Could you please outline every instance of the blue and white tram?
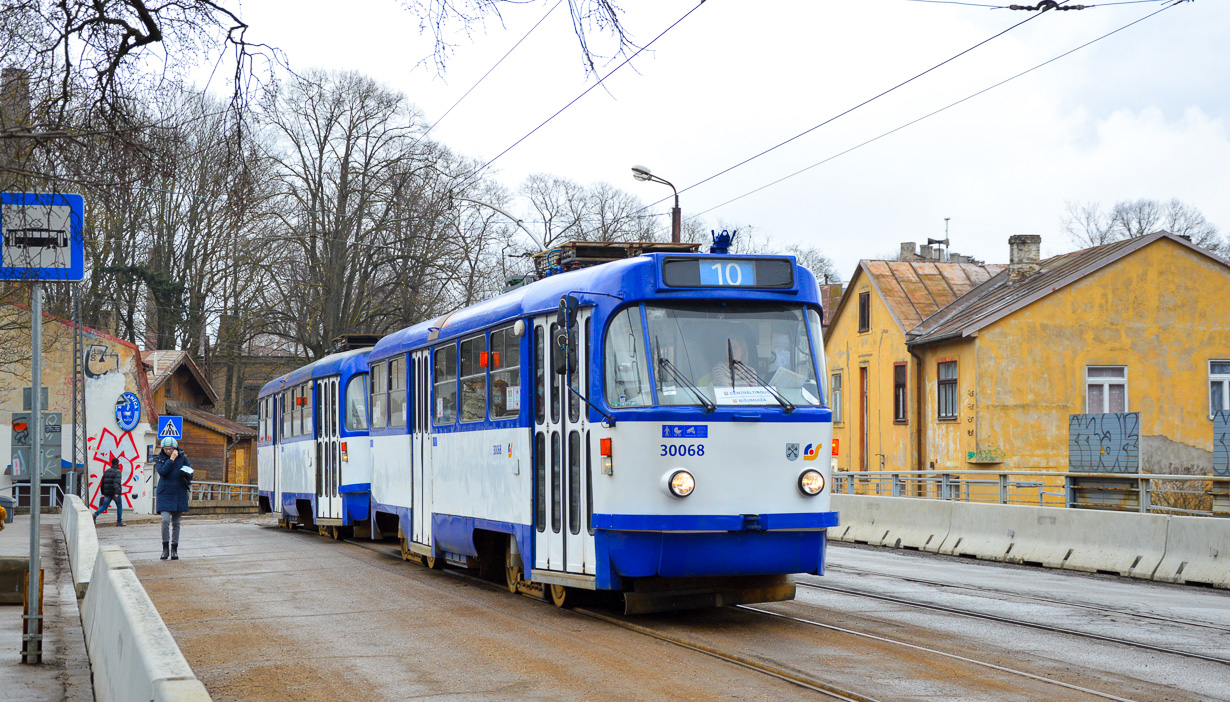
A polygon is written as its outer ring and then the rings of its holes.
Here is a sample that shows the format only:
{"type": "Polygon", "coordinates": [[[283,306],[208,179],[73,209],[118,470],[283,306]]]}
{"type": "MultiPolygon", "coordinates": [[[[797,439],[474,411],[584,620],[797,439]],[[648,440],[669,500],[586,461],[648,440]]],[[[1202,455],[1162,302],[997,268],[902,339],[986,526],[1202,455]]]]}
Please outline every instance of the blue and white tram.
{"type": "Polygon", "coordinates": [[[367,407],[367,348],[336,353],[268,382],[258,395],[258,486],[261,511],[276,513],[286,527],[295,524],[314,525],[336,537],[361,523],[370,523],[370,501],[371,467],[367,407]]]}
{"type": "Polygon", "coordinates": [[[820,299],[813,275],[788,257],[650,254],[556,275],[437,319],[386,336],[370,352],[371,499],[379,520],[397,519],[406,558],[477,565],[489,575],[503,572],[511,590],[543,592],[561,607],[580,590],[623,590],[628,612],[790,599],[795,595],[790,573],[823,573],[827,528],[837,526],[837,514],[829,509],[831,414],[825,403],[820,299]]]}

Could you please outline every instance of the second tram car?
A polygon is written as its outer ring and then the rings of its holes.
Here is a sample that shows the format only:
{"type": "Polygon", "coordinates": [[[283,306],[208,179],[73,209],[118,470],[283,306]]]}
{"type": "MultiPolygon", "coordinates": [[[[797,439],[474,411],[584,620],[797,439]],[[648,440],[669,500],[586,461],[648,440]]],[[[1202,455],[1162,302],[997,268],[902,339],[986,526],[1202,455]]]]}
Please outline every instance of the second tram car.
{"type": "MultiPolygon", "coordinates": [[[[391,334],[348,362],[353,383],[365,372],[371,523],[397,524],[404,556],[434,566],[451,561],[502,577],[512,591],[540,592],[562,607],[583,590],[622,590],[628,613],[793,599],[792,573],[823,573],[827,529],[838,524],[829,502],[831,415],[825,401],[820,297],[813,275],[789,257],[688,254],[649,254],[552,276],[451,314],[391,334]]],[[[290,431],[262,431],[261,490],[269,508],[289,519],[307,509],[323,524],[319,483],[310,490],[312,451],[295,450],[294,418],[342,410],[340,394],[295,395],[296,386],[334,374],[331,356],[273,382],[262,391],[262,417],[290,413],[290,431]]]]}

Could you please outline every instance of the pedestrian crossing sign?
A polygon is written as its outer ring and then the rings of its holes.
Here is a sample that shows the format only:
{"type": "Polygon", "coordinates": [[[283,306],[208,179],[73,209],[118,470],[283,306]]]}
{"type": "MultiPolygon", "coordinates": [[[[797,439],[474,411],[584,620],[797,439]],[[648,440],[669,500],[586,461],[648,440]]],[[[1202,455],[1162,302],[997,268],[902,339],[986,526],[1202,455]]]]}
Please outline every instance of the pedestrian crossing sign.
{"type": "Polygon", "coordinates": [[[159,419],[159,425],[158,436],[159,440],[167,438],[172,438],[179,442],[183,437],[183,418],[176,416],[161,416],[159,419]]]}

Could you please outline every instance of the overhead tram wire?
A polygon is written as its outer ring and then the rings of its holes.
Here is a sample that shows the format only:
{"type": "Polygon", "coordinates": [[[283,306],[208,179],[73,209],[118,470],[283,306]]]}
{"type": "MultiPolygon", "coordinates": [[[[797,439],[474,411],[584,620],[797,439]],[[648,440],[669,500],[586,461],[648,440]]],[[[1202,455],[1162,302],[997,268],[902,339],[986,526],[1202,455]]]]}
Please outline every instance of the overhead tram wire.
{"type": "MultiPolygon", "coordinates": [[[[847,115],[944,66],[1017,28],[1042,16],[1043,12],[1031,16],[989,37],[945,60],[897,84],[862,102],[839,113],[804,131],[716,173],[686,187],[678,190],[678,194],[684,193],[747,164],[847,115]]],[[[668,197],[647,205],[643,210],[659,205],[669,199],[668,197]]]]}
{"type": "Polygon", "coordinates": [[[464,100],[497,68],[501,65],[503,61],[525,41],[559,6],[564,0],[558,0],[555,4],[529,29],[523,37],[519,40],[455,102],[414,142],[415,145],[424,140],[431,131],[435,128],[464,100]]]}
{"type": "Polygon", "coordinates": [[[865,141],[797,171],[691,216],[689,220],[696,218],[785,181],[812,169],[927,119],[1035,71],[1159,14],[1177,5],[1184,0],[1179,0],[1149,14],[1054,57],[961,99],[865,141]]]}
{"type": "Polygon", "coordinates": [[[467,175],[456,188],[461,189],[473,179],[503,156],[549,123],[594,89],[603,84],[605,80],[625,66],[700,8],[706,1],[701,0],[698,4],[623,61],[595,83],[587,88],[549,117],[494,157],[467,175]]]}
{"type": "Polygon", "coordinates": [[[906,1],[934,4],[944,4],[979,7],[991,9],[1002,9],[1036,11],[1044,9],[1075,10],[1081,10],[1109,6],[1146,3],[1165,2],[1170,0],[1119,0],[1112,2],[1078,5],[1067,7],[1052,6],[1048,8],[1042,7],[1050,4],[1045,2],[1039,2],[1037,6],[1007,5],[998,5],[979,3],[964,2],[957,0],[908,0],[906,1]]]}

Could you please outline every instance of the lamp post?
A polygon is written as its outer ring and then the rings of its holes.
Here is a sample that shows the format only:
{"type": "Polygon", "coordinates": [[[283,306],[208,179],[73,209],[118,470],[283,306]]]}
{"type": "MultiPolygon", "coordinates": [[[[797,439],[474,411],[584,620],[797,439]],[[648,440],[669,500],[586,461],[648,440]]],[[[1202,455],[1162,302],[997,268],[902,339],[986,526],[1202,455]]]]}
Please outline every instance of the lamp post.
{"type": "Polygon", "coordinates": [[[634,178],[639,181],[646,181],[655,182],[667,185],[671,188],[674,194],[674,206],[672,210],[672,243],[680,243],[681,231],[681,212],[678,193],[674,186],[668,181],[658,176],[652,174],[649,168],[639,165],[633,165],[632,170],[634,178]]]}

